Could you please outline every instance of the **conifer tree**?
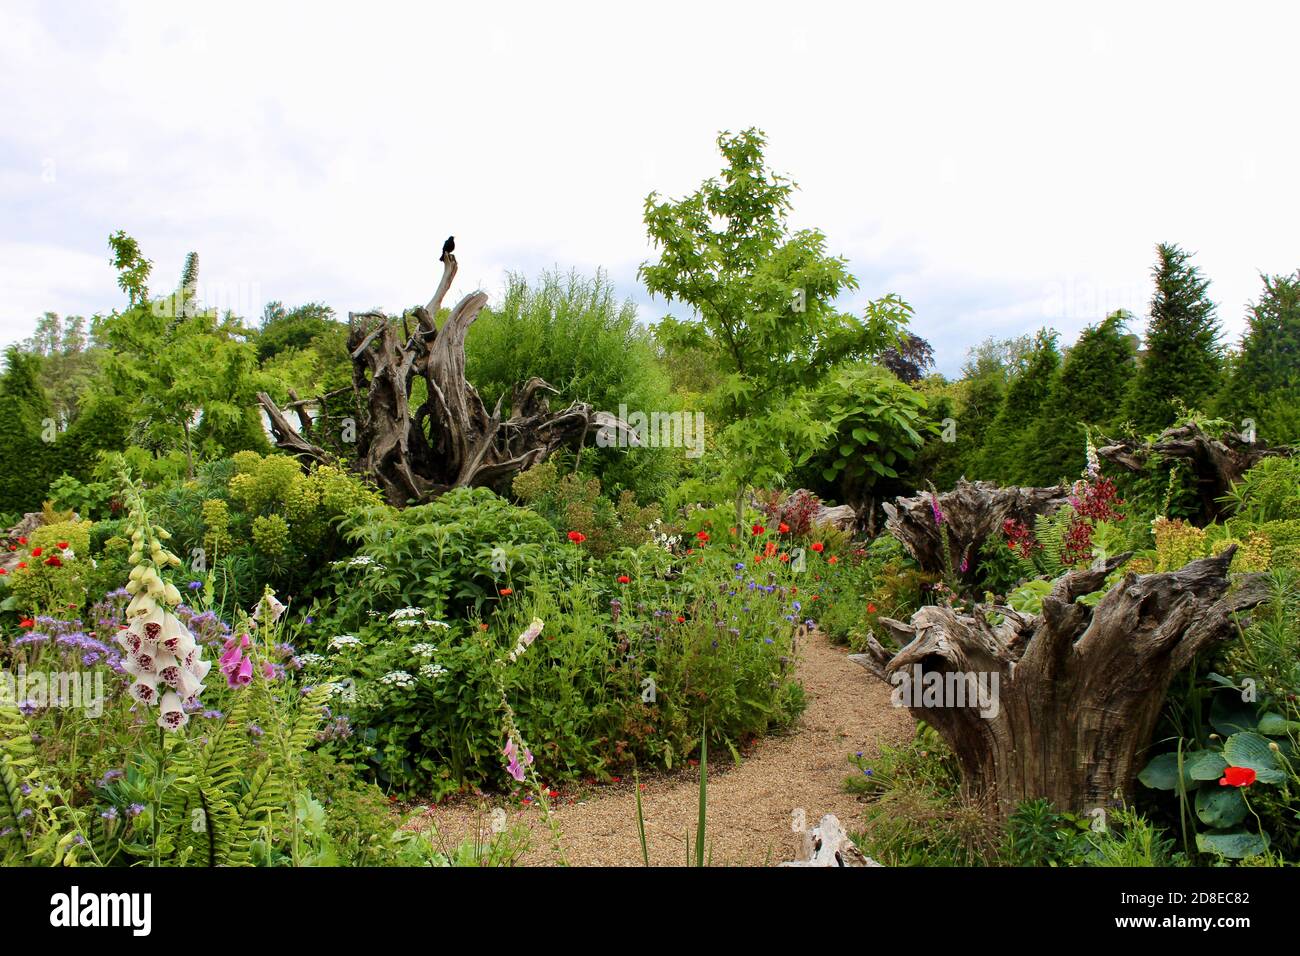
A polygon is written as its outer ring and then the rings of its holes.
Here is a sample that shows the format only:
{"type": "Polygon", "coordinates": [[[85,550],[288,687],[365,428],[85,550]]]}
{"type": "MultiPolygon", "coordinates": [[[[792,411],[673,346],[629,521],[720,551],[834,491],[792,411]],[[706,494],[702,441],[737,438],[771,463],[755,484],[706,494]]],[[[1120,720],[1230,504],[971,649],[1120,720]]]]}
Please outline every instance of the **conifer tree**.
{"type": "Polygon", "coordinates": [[[1157,248],[1158,259],[1153,271],[1156,287],[1145,338],[1146,351],[1141,360],[1128,397],[1127,414],[1139,433],[1156,432],[1174,423],[1182,408],[1206,408],[1218,393],[1222,360],[1215,306],[1206,293],[1209,283],[1190,262],[1190,254],[1173,244],[1160,244],[1157,248]]]}
{"type": "Polygon", "coordinates": [[[1108,427],[1120,417],[1135,368],[1135,358],[1130,340],[1124,331],[1129,314],[1119,310],[1100,323],[1085,329],[1066,356],[1041,411],[1029,449],[1027,479],[1038,485],[1052,484],[1061,479],[1075,479],[1084,468],[1086,443],[1085,426],[1108,427]]]}
{"type": "Polygon", "coordinates": [[[1218,404],[1219,413],[1231,418],[1238,427],[1248,417],[1256,423],[1258,438],[1271,444],[1286,444],[1300,441],[1300,271],[1288,276],[1263,276],[1264,290],[1259,300],[1252,305],[1240,351],[1234,359],[1218,404]]]}
{"type": "Polygon", "coordinates": [[[1032,349],[1025,358],[1023,368],[1008,385],[1005,398],[996,417],[985,433],[976,475],[970,477],[991,480],[1004,484],[1025,483],[1034,470],[1032,439],[1038,419],[1060,364],[1060,355],[1056,345],[1057,332],[1043,328],[1036,335],[1032,349]]]}

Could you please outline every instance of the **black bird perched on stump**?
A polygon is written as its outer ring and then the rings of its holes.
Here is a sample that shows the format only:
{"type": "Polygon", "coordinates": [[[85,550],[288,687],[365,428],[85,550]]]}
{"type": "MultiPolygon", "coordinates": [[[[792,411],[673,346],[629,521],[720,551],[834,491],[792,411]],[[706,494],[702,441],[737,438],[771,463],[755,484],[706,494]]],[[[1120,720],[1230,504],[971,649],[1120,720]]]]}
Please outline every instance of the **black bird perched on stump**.
{"type": "Polygon", "coordinates": [[[454,236],[449,236],[442,246],[442,253],[440,256],[440,261],[445,262],[448,254],[454,252],[455,247],[454,236]]]}

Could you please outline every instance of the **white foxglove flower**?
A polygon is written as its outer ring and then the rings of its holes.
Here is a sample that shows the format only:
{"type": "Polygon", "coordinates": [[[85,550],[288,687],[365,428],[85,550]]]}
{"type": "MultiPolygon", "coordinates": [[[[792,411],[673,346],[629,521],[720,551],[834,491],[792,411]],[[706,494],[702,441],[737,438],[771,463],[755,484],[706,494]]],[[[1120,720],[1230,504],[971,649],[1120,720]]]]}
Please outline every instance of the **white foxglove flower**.
{"type": "Polygon", "coordinates": [[[252,616],[252,620],[261,623],[272,624],[280,618],[286,609],[286,605],[280,602],[276,597],[274,591],[267,590],[252,616]]]}
{"type": "Polygon", "coordinates": [[[159,643],[160,648],[183,660],[196,645],[193,634],[189,630],[174,614],[167,612],[164,616],[159,643]]]}
{"type": "Polygon", "coordinates": [[[139,678],[129,687],[129,692],[134,699],[145,705],[152,705],[157,702],[158,698],[157,686],[146,678],[139,678]]]}
{"type": "Polygon", "coordinates": [[[181,698],[176,692],[169,690],[163,695],[159,715],[157,722],[158,726],[168,730],[178,730],[188,722],[189,717],[184,711],[181,698]]]}

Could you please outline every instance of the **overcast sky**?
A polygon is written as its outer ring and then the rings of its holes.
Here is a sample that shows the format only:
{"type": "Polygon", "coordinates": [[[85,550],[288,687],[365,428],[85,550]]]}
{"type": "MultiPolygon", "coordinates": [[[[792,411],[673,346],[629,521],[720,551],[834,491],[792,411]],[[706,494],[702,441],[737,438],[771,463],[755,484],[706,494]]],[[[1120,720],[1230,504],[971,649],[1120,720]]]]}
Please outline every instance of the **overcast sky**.
{"type": "Polygon", "coordinates": [[[456,234],[461,287],[499,292],[505,271],[604,267],[649,322],[665,314],[636,281],[637,265],[651,254],[640,217],[647,192],[682,195],[719,170],[717,131],[757,125],[769,134],[769,164],[798,181],[793,225],[819,227],[862,284],[845,308],[896,291],[916,307],[914,330],[934,342],[942,371],[956,372],[970,344],[1051,324],[1068,339],[1115,307],[1145,314],[1155,243],[1170,240],[1194,251],[1234,339],[1263,272],[1300,268],[1300,190],[1295,189],[1298,4],[1119,4],[685,3],[279,3],[73,3],[0,1],[0,343],[26,338],[42,311],[90,315],[123,305],[108,258],[107,235],[124,228],[155,263],[154,291],[174,286],[187,250],[199,251],[206,300],[256,319],[265,300],[324,301],[339,311],[405,307],[431,294],[442,239],[456,234]]]}

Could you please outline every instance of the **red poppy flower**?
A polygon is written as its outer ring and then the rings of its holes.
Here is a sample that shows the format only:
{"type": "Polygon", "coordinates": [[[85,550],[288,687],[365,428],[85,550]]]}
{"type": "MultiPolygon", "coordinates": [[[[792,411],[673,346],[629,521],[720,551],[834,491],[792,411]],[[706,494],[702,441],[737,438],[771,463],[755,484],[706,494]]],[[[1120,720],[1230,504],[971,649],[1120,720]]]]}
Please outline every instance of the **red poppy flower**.
{"type": "Polygon", "coordinates": [[[756,524],[751,527],[752,534],[756,536],[761,535],[765,532],[765,528],[762,525],[756,524]]]}
{"type": "Polygon", "coordinates": [[[507,587],[500,590],[499,592],[500,596],[508,596],[512,594],[513,590],[507,587]]]}
{"type": "Polygon", "coordinates": [[[755,555],[753,559],[753,563],[757,564],[762,562],[764,556],[760,555],[755,555]]]}
{"type": "Polygon", "coordinates": [[[620,575],[617,579],[618,583],[622,584],[626,584],[630,583],[630,577],[626,575],[620,575]]]}
{"type": "Polygon", "coordinates": [[[687,556],[695,554],[694,553],[694,549],[692,548],[688,548],[686,552],[687,556]]]}
{"type": "Polygon", "coordinates": [[[31,557],[40,557],[42,553],[42,548],[36,547],[31,550],[31,557]]]}
{"type": "Polygon", "coordinates": [[[789,562],[789,554],[782,552],[779,556],[779,560],[782,562],[789,562]]]}
{"type": "Polygon", "coordinates": [[[770,541],[765,545],[764,552],[764,557],[771,557],[775,555],[777,551],[776,543],[770,541]]]}
{"type": "Polygon", "coordinates": [[[25,618],[19,621],[20,628],[29,629],[34,627],[34,620],[29,618],[25,618]]]}
{"type": "Polygon", "coordinates": [[[824,544],[821,542],[816,542],[811,545],[811,549],[815,552],[820,553],[824,550],[824,544]]]}
{"type": "Polygon", "coordinates": [[[479,627],[481,631],[487,631],[489,626],[485,623],[480,623],[479,627]]]}
{"type": "Polygon", "coordinates": [[[684,616],[679,615],[676,619],[678,623],[684,623],[686,619],[685,620],[684,616]]]}
{"type": "Polygon", "coordinates": [[[21,535],[18,539],[18,543],[21,545],[27,545],[28,541],[27,537],[21,535]]]}
{"type": "Polygon", "coordinates": [[[868,613],[876,613],[877,609],[876,604],[868,602],[867,609],[868,613]]]}
{"type": "Polygon", "coordinates": [[[12,545],[8,548],[11,552],[17,550],[17,545],[12,545]]]}
{"type": "Polygon", "coordinates": [[[1229,766],[1224,771],[1224,776],[1218,782],[1222,786],[1248,787],[1256,781],[1256,771],[1250,768],[1229,766]]]}
{"type": "Polygon", "coordinates": [[[28,567],[26,563],[21,561],[17,563],[16,567],[20,569],[24,569],[28,567]]]}
{"type": "Polygon", "coordinates": [[[784,534],[788,533],[790,529],[786,523],[781,522],[778,527],[778,533],[784,534]]]}
{"type": "Polygon", "coordinates": [[[696,538],[702,542],[706,542],[710,540],[708,532],[701,530],[696,533],[696,538]]]}
{"type": "Polygon", "coordinates": [[[44,563],[49,566],[56,567],[62,567],[62,560],[56,555],[51,555],[44,563]]]}
{"type": "Polygon", "coordinates": [[[838,556],[832,555],[827,559],[829,564],[835,565],[834,564],[838,563],[838,556]]]}
{"type": "Polygon", "coordinates": [[[616,784],[621,782],[621,777],[616,776],[612,776],[610,779],[612,783],[616,784]]]}
{"type": "Polygon", "coordinates": [[[2,568],[0,568],[0,575],[4,575],[8,573],[6,569],[2,568]]]}
{"type": "Polygon", "coordinates": [[[61,550],[65,550],[69,547],[69,543],[66,541],[57,542],[57,547],[61,550]]]}
{"type": "Polygon", "coordinates": [[[581,543],[586,540],[586,536],[582,533],[578,531],[570,531],[567,536],[570,541],[574,543],[581,543]]]}

